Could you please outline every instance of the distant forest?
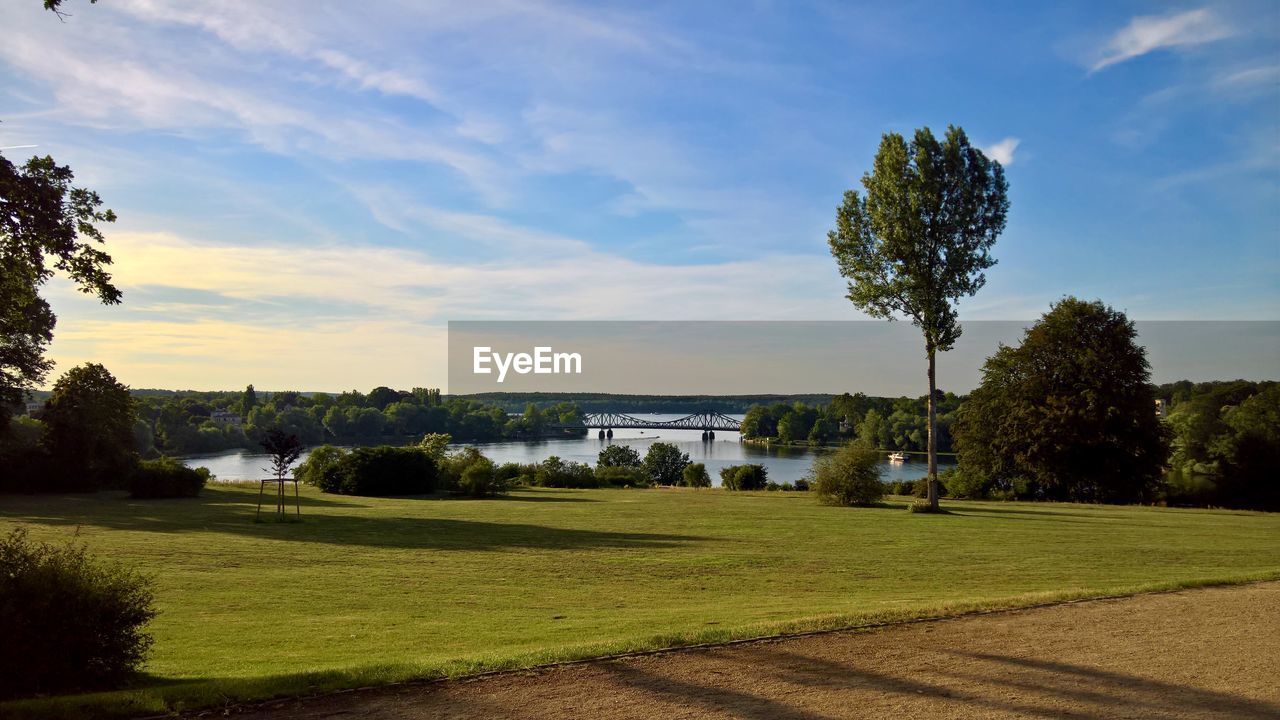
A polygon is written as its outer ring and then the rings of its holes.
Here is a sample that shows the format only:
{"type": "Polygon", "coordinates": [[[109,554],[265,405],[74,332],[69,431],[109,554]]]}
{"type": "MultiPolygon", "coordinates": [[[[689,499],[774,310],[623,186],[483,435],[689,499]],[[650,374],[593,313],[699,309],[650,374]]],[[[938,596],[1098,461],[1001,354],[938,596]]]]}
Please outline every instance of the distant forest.
{"type": "Polygon", "coordinates": [[[744,414],[753,406],[802,403],[808,405],[827,405],[835,398],[836,394],[815,394],[705,395],[640,395],[597,393],[513,393],[492,392],[451,396],[497,405],[512,413],[524,411],[530,403],[541,408],[565,402],[573,403],[585,413],[609,412],[632,413],[693,413],[711,411],[729,414],[744,414]]]}

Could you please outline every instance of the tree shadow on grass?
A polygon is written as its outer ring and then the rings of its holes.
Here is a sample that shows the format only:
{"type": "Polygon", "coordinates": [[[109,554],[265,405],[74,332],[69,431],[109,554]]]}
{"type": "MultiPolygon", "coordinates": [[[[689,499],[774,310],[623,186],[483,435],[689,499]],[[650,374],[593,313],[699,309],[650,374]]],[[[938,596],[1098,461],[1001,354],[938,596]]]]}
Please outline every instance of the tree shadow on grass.
{"type": "Polygon", "coordinates": [[[488,498],[493,500],[513,502],[560,503],[593,503],[601,501],[589,498],[553,496],[540,494],[515,494],[499,496],[488,498]]]}
{"type": "Polygon", "coordinates": [[[1041,519],[1065,522],[1124,522],[1129,519],[1115,518],[1087,512],[1064,510],[1038,509],[1018,507],[1003,508],[985,507],[970,507],[952,504],[948,511],[951,515],[980,517],[985,515],[1004,516],[1032,516],[1024,519],[1041,519]],[[1078,518],[1063,520],[1060,518],[1078,518]]]}
{"type": "MultiPolygon", "coordinates": [[[[437,550],[497,550],[509,548],[556,549],[607,548],[662,548],[705,539],[686,535],[602,531],[528,524],[463,519],[340,513],[334,510],[309,514],[304,511],[300,522],[280,523],[270,522],[254,523],[257,494],[211,489],[194,499],[119,502],[112,498],[99,498],[93,502],[67,501],[67,496],[46,496],[46,502],[0,509],[0,516],[53,526],[84,526],[171,534],[204,533],[227,534],[273,541],[302,542],[382,548],[437,550]]],[[[311,506],[327,505],[334,508],[366,506],[310,497],[311,506]]],[[[273,506],[269,496],[264,517],[273,506]]]]}

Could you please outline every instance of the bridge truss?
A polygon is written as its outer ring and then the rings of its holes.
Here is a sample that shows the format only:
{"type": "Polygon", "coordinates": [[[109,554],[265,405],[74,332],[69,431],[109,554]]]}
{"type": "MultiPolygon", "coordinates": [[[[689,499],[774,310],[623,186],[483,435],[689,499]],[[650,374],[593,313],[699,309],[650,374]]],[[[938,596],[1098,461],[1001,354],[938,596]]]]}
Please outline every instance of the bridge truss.
{"type": "Polygon", "coordinates": [[[727,431],[736,432],[740,431],[740,421],[717,412],[702,412],[671,420],[646,420],[619,413],[590,413],[585,416],[582,424],[575,427],[598,428],[602,430],[623,429],[681,429],[705,431],[727,431]]]}

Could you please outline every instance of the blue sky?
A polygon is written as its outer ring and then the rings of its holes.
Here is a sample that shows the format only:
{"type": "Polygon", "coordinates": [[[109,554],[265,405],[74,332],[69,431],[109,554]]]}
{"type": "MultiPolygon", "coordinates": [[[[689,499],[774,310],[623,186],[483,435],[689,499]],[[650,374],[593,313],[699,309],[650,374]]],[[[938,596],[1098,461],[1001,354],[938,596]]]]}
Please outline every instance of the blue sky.
{"type": "Polygon", "coordinates": [[[1140,319],[1276,319],[1280,309],[1280,6],[1270,2],[892,3],[669,3],[177,2],[117,0],[93,6],[72,0],[65,24],[30,1],[0,8],[0,146],[33,144],[71,166],[122,218],[108,234],[126,304],[98,307],[60,282],[49,290],[61,319],[52,352],[62,367],[88,360],[104,362],[134,387],[345,387],[443,385],[447,319],[856,319],[824,243],[841,195],[868,168],[882,132],[957,124],[1007,167],[1013,209],[985,290],[960,305],[962,319],[1032,319],[1065,293],[1102,299],[1140,319]]]}

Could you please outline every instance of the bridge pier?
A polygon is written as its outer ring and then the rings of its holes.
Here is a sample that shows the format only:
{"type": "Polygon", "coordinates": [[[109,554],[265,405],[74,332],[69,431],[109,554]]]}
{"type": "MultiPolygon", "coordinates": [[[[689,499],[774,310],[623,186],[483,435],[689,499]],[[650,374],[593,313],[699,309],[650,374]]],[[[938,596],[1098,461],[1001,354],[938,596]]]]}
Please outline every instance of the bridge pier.
{"type": "Polygon", "coordinates": [[[598,438],[602,440],[606,437],[604,429],[601,429],[598,434],[598,438]]]}
{"type": "Polygon", "coordinates": [[[606,435],[609,439],[613,437],[613,430],[610,428],[606,430],[606,435]]]}

